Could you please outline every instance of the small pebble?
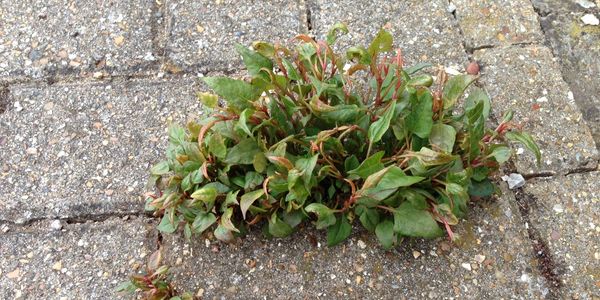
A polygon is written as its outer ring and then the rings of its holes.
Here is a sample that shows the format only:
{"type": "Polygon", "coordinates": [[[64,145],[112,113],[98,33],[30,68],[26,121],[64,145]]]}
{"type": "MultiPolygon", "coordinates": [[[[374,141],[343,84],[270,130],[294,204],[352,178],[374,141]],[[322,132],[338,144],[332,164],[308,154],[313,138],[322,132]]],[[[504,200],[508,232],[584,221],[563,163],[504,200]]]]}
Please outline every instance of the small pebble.
{"type": "Polygon", "coordinates": [[[62,229],[63,227],[63,226],[60,220],[55,220],[51,222],[50,227],[54,230],[58,231],[62,229]]]}
{"type": "Polygon", "coordinates": [[[589,25],[596,26],[600,24],[600,21],[595,15],[591,14],[587,14],[582,17],[581,16],[581,20],[585,25],[589,25]]]}
{"type": "Polygon", "coordinates": [[[470,271],[472,270],[471,265],[470,263],[461,263],[461,267],[462,267],[467,270],[470,271]]]}
{"type": "Polygon", "coordinates": [[[357,244],[359,248],[364,249],[367,247],[367,246],[364,241],[360,240],[358,240],[357,244]]]}
{"type": "Polygon", "coordinates": [[[467,66],[466,71],[467,73],[471,75],[475,75],[479,74],[480,68],[478,63],[476,62],[472,62],[467,66]]]}
{"type": "Polygon", "coordinates": [[[476,261],[481,264],[482,263],[485,261],[486,257],[483,255],[478,255],[480,254],[474,256],[475,261],[476,261]]]}
{"type": "Polygon", "coordinates": [[[416,259],[420,257],[421,256],[421,252],[417,251],[413,251],[412,253],[414,258],[416,259]]]}

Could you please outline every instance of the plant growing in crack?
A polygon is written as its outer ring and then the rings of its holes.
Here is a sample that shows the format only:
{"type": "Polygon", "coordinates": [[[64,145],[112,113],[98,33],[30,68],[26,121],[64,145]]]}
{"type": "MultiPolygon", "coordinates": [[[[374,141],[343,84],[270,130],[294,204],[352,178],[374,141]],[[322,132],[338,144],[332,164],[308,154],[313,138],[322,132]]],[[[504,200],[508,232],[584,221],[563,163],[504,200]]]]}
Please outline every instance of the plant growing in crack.
{"type": "Polygon", "coordinates": [[[189,293],[184,293],[180,295],[177,293],[171,283],[171,280],[169,274],[169,267],[165,265],[161,265],[162,258],[162,254],[161,250],[157,250],[149,257],[146,268],[145,273],[140,275],[132,275],[129,280],[121,283],[116,289],[117,292],[121,292],[134,293],[139,290],[142,294],[143,299],[150,300],[161,300],[165,299],[176,300],[191,300],[196,299],[189,293]]]}
{"type": "Polygon", "coordinates": [[[530,135],[521,131],[512,121],[512,112],[506,113],[496,129],[485,127],[492,106],[485,90],[472,86],[461,108],[457,104],[477,76],[466,74],[450,78],[441,70],[433,77],[422,72],[429,64],[405,67],[400,50],[393,52],[392,35],[382,28],[368,47],[351,47],[343,55],[331,49],[338,36],[349,32],[343,24],[336,24],[323,41],[316,41],[306,35],[297,36],[298,45],[293,49],[265,42],[254,42],[253,51],[241,45],[236,46],[250,75],[247,81],[225,77],[207,77],[202,79],[216,93],[199,93],[199,100],[213,111],[210,118],[187,124],[186,129],[175,125],[169,129],[170,142],[165,159],[151,168],[151,181],[158,190],[147,194],[146,208],[163,217],[157,229],[170,234],[181,228],[187,238],[211,229],[218,240],[229,242],[252,226],[264,225],[265,235],[277,237],[289,236],[304,221],[313,219],[317,229],[327,229],[327,243],[332,246],[340,243],[351,234],[352,223],[358,223],[375,234],[382,246],[388,249],[401,242],[403,237],[435,238],[447,234],[451,240],[456,237],[451,228],[465,216],[471,196],[489,196],[497,190],[490,177],[513,153],[508,143],[512,141],[520,142],[540,160],[540,151],[530,135]]]}

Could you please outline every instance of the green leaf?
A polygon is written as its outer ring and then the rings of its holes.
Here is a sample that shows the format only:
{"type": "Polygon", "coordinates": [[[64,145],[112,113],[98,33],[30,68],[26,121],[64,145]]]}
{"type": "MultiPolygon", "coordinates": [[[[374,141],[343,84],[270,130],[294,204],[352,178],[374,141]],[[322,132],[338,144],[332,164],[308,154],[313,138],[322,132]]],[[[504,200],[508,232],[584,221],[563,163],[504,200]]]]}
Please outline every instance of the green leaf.
{"type": "Polygon", "coordinates": [[[274,212],[269,219],[268,226],[268,230],[270,234],[276,237],[285,237],[293,233],[293,228],[288,224],[279,219],[276,212],[274,212]]]}
{"type": "Polygon", "coordinates": [[[294,80],[300,80],[301,78],[296,69],[292,64],[291,62],[284,58],[281,58],[283,64],[287,72],[289,79],[294,80]]]}
{"type": "Polygon", "coordinates": [[[433,81],[432,75],[424,74],[423,75],[419,75],[412,78],[406,83],[408,86],[415,87],[423,86],[428,87],[432,85],[433,81]]]}
{"type": "Polygon", "coordinates": [[[316,116],[326,121],[334,123],[345,123],[349,122],[353,120],[358,116],[361,111],[357,105],[347,105],[343,104],[334,106],[330,106],[319,101],[311,101],[310,105],[312,109],[316,116]]]}
{"type": "Polygon", "coordinates": [[[416,99],[416,103],[412,104],[411,112],[409,114],[406,118],[406,125],[409,131],[422,138],[427,138],[432,130],[433,122],[433,112],[432,110],[433,100],[432,96],[430,92],[426,91],[416,99]]]}
{"type": "Polygon", "coordinates": [[[419,63],[417,63],[417,64],[411,67],[405,68],[404,71],[409,75],[411,75],[425,68],[433,66],[431,63],[423,62],[419,63]]]}
{"type": "Polygon", "coordinates": [[[480,102],[482,103],[482,112],[484,119],[488,119],[491,108],[490,98],[484,90],[475,86],[470,92],[465,102],[465,110],[469,110],[480,102]]]}
{"type": "Polygon", "coordinates": [[[237,232],[239,233],[240,232],[234,225],[231,220],[231,218],[233,214],[233,207],[229,207],[223,214],[221,217],[220,222],[220,226],[222,226],[227,229],[231,231],[237,232]]]}
{"type": "Polygon", "coordinates": [[[345,161],[344,162],[344,168],[345,172],[348,172],[359,167],[360,163],[356,155],[352,155],[348,157],[347,157],[345,161]]]}
{"type": "Polygon", "coordinates": [[[191,198],[202,201],[203,202],[212,202],[216,199],[217,195],[217,190],[214,188],[205,186],[193,192],[190,196],[191,198]]]}
{"type": "Polygon", "coordinates": [[[178,226],[179,222],[179,218],[175,215],[172,223],[171,221],[168,213],[165,212],[165,213],[161,221],[157,227],[159,231],[167,233],[171,233],[175,232],[178,226]]]}
{"type": "Polygon", "coordinates": [[[532,136],[524,132],[510,131],[505,133],[505,136],[508,140],[520,142],[521,144],[535,155],[538,166],[540,165],[541,161],[541,152],[538,146],[535,142],[532,136]]]}
{"type": "Polygon", "coordinates": [[[229,106],[238,112],[242,111],[247,108],[251,107],[251,102],[257,100],[262,92],[262,90],[244,81],[233,79],[226,77],[204,77],[203,81],[220,96],[226,100],[229,106]]]}
{"type": "Polygon", "coordinates": [[[392,50],[393,38],[391,34],[383,29],[381,29],[375,37],[371,43],[367,51],[371,57],[377,56],[381,52],[386,52],[392,50]]]}
{"type": "Polygon", "coordinates": [[[428,211],[415,209],[410,202],[403,202],[396,210],[394,214],[394,231],[405,236],[429,238],[435,238],[443,235],[443,232],[431,214],[428,211]]]}
{"type": "Polygon", "coordinates": [[[394,223],[391,221],[386,219],[379,223],[376,227],[375,232],[378,239],[380,243],[384,249],[391,249],[394,243],[395,238],[394,237],[394,223]]]}
{"type": "Polygon", "coordinates": [[[390,123],[391,119],[394,115],[396,105],[396,100],[393,100],[388,106],[385,112],[382,117],[375,122],[370,125],[368,132],[369,142],[372,144],[379,142],[385,133],[389,128],[390,123]]]}
{"type": "Polygon", "coordinates": [[[353,175],[357,175],[361,178],[365,179],[369,177],[370,175],[375,173],[383,169],[384,167],[383,163],[381,163],[381,159],[384,155],[384,151],[381,151],[374,154],[362,162],[359,167],[355,169],[348,172],[348,174],[353,175]]]}
{"type": "Polygon", "coordinates": [[[477,76],[471,75],[464,75],[458,75],[451,78],[447,81],[443,89],[442,97],[444,110],[452,108],[460,97],[462,96],[466,88],[477,79],[477,76]]]}
{"type": "Polygon", "coordinates": [[[448,153],[452,153],[453,148],[455,143],[456,134],[456,130],[452,126],[440,123],[436,123],[432,128],[429,137],[430,144],[448,153]]]}
{"type": "Polygon", "coordinates": [[[391,166],[388,171],[384,174],[379,182],[378,181],[377,187],[383,189],[391,189],[410,186],[416,183],[423,181],[426,178],[418,176],[409,176],[404,173],[401,169],[395,166],[391,166]]]}
{"type": "Polygon", "coordinates": [[[359,219],[364,228],[372,232],[375,231],[376,227],[379,223],[380,217],[379,212],[374,208],[368,208],[362,205],[358,205],[355,210],[355,212],[359,215],[359,219]]]}
{"type": "Polygon", "coordinates": [[[308,185],[310,182],[312,175],[314,169],[317,163],[319,155],[317,154],[309,158],[301,158],[297,160],[294,167],[302,172],[302,176],[304,183],[308,185]]]}
{"type": "Polygon", "coordinates": [[[345,215],[340,215],[333,226],[328,227],[327,240],[328,246],[333,246],[338,244],[345,240],[351,233],[351,226],[348,221],[345,215]]]}
{"type": "Polygon", "coordinates": [[[505,146],[498,146],[500,147],[495,147],[490,155],[494,157],[497,162],[501,164],[509,160],[512,154],[512,150],[509,148],[505,146]]]}
{"type": "Polygon", "coordinates": [[[263,175],[260,174],[256,172],[248,171],[245,176],[245,180],[244,189],[246,190],[250,190],[255,188],[263,183],[264,179],[263,175]]]}
{"type": "Polygon", "coordinates": [[[321,229],[326,228],[336,223],[336,219],[333,210],[322,204],[318,203],[312,203],[305,207],[305,211],[311,213],[315,213],[318,217],[316,224],[316,229],[321,229]]]}
{"type": "Polygon", "coordinates": [[[214,232],[215,237],[219,240],[223,242],[228,243],[233,242],[234,238],[232,231],[229,230],[221,225],[218,225],[214,232]]]}
{"type": "Polygon", "coordinates": [[[158,163],[151,168],[150,173],[153,175],[159,175],[157,176],[163,175],[169,172],[169,166],[168,161],[162,161],[158,163]]]}
{"type": "Polygon", "coordinates": [[[135,292],[137,288],[131,281],[127,280],[120,283],[115,289],[116,292],[122,292],[133,293],[135,292]]]}
{"type": "Polygon", "coordinates": [[[222,136],[218,133],[217,132],[213,132],[210,136],[207,142],[208,142],[208,146],[209,152],[213,154],[217,157],[219,158],[223,158],[226,156],[227,152],[227,148],[224,142],[224,140],[222,136]]]}
{"type": "Polygon", "coordinates": [[[263,189],[259,189],[245,194],[241,196],[240,204],[240,208],[244,219],[245,219],[246,213],[250,206],[258,199],[264,195],[264,191],[263,189]]]}
{"type": "Polygon", "coordinates": [[[174,124],[173,124],[169,126],[169,140],[171,144],[177,145],[181,145],[185,143],[186,142],[185,137],[185,132],[184,128],[174,124]]]}
{"type": "Polygon", "coordinates": [[[256,141],[252,138],[247,138],[242,140],[237,144],[228,150],[225,160],[224,161],[225,163],[233,165],[236,164],[253,164],[255,155],[261,151],[256,141]]]}
{"type": "Polygon", "coordinates": [[[250,137],[254,136],[253,135],[250,129],[247,124],[247,119],[254,114],[254,110],[247,108],[249,109],[245,109],[242,113],[240,113],[239,119],[236,126],[239,128],[250,137]]]}
{"type": "Polygon", "coordinates": [[[484,197],[491,196],[495,191],[495,187],[493,183],[488,179],[486,178],[485,180],[479,181],[471,180],[471,184],[469,185],[468,192],[470,196],[484,197]]]}
{"type": "Polygon", "coordinates": [[[327,35],[326,40],[329,45],[331,45],[335,43],[338,37],[338,33],[340,32],[343,34],[348,34],[348,29],[345,23],[335,23],[330,29],[327,35]]]}
{"type": "Polygon", "coordinates": [[[254,167],[256,172],[261,173],[265,170],[267,164],[267,160],[265,155],[261,152],[259,152],[254,155],[253,161],[252,163],[254,167]]]}
{"type": "Polygon", "coordinates": [[[200,212],[195,218],[192,224],[192,228],[195,233],[201,233],[207,229],[213,224],[217,221],[216,216],[212,213],[200,212]]]}
{"type": "Polygon", "coordinates": [[[273,64],[271,60],[257,52],[251,50],[244,46],[240,44],[236,43],[235,47],[237,52],[241,55],[244,63],[247,69],[249,74],[254,77],[258,76],[260,73],[262,68],[266,68],[268,70],[273,70],[273,64]]]}
{"type": "Polygon", "coordinates": [[[217,107],[218,103],[218,96],[214,94],[205,92],[201,92],[197,94],[197,96],[200,102],[207,107],[212,108],[213,108],[217,107]]]}

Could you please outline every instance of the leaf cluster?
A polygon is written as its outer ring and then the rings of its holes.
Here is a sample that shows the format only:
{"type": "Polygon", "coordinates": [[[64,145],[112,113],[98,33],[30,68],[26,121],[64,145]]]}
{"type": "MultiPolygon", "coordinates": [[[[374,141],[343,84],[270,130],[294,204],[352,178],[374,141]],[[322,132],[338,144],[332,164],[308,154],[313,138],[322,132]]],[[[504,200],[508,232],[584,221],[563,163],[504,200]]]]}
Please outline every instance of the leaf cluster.
{"type": "Polygon", "coordinates": [[[220,240],[229,242],[252,226],[262,224],[266,235],[277,237],[289,236],[303,222],[310,219],[318,229],[327,230],[328,245],[338,244],[350,235],[354,222],[375,233],[383,248],[391,248],[404,237],[434,238],[447,233],[452,238],[451,228],[465,215],[471,196],[488,196],[497,191],[489,176],[512,156],[508,141],[520,142],[540,159],[540,152],[530,135],[522,132],[511,122],[512,112],[507,113],[497,128],[486,127],[492,104],[485,91],[472,85],[478,76],[458,75],[450,78],[441,70],[433,77],[422,72],[429,64],[404,67],[401,52],[392,53],[393,41],[391,34],[382,29],[368,47],[351,47],[343,54],[334,52],[332,47],[338,36],[348,32],[344,25],[337,24],[323,41],[316,41],[305,35],[296,36],[297,46],[289,49],[279,44],[255,42],[250,49],[241,45],[236,47],[250,75],[246,80],[223,77],[202,78],[214,93],[199,93],[199,100],[212,111],[210,118],[187,124],[186,128],[173,125],[169,131],[170,144],[165,159],[151,169],[151,181],[156,184],[158,192],[148,194],[146,208],[163,217],[158,229],[171,234],[181,227],[187,237],[209,230],[220,240]],[[468,97],[463,95],[469,87],[468,97]]]}

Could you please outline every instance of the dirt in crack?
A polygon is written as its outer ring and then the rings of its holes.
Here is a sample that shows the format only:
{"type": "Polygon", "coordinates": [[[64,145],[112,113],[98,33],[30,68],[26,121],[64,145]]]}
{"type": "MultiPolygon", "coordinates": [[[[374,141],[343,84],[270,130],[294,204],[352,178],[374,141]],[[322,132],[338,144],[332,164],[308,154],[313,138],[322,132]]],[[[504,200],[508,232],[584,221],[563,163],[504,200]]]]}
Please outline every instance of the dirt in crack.
{"type": "Polygon", "coordinates": [[[560,277],[561,277],[561,273],[545,240],[541,236],[539,232],[532,224],[529,215],[530,211],[537,201],[536,197],[523,191],[524,190],[520,189],[515,191],[515,196],[521,214],[524,221],[528,224],[527,228],[527,232],[533,248],[535,257],[538,262],[537,266],[539,271],[546,280],[549,288],[549,299],[560,299],[560,289],[562,285],[560,277]]]}
{"type": "Polygon", "coordinates": [[[312,21],[312,13],[310,8],[308,4],[307,3],[306,10],[306,20],[307,28],[310,32],[313,28],[312,21]]]}
{"type": "Polygon", "coordinates": [[[10,92],[8,88],[0,86],[0,114],[4,113],[8,108],[9,104],[9,92],[10,92]]]}

